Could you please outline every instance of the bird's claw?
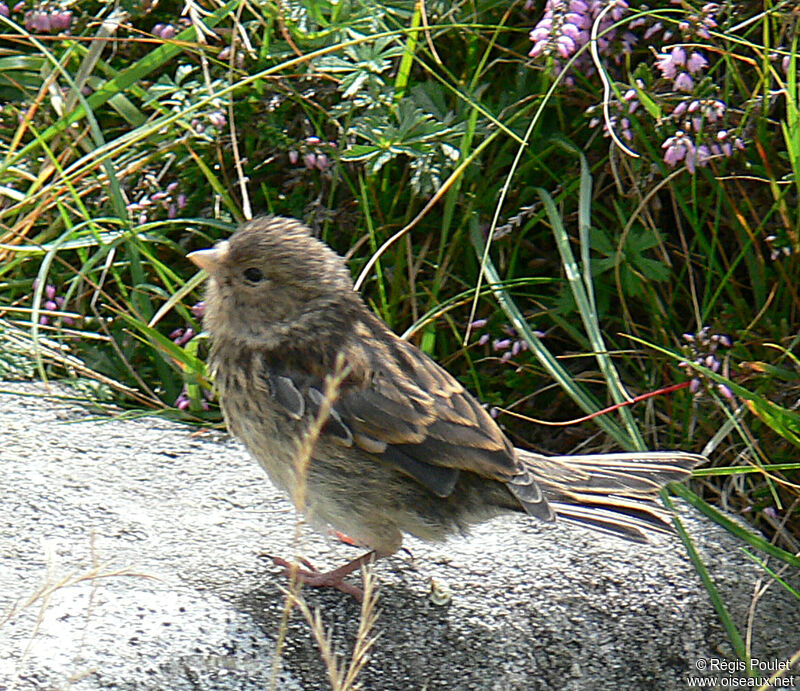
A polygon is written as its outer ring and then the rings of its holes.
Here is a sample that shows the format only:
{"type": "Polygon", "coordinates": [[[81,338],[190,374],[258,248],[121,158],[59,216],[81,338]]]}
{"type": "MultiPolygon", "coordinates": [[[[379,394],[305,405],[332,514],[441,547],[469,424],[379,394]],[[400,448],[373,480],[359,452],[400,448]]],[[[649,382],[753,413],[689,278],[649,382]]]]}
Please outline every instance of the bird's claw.
{"type": "Polygon", "coordinates": [[[300,560],[308,570],[300,569],[295,565],[279,557],[271,557],[273,562],[277,566],[283,567],[285,576],[291,580],[313,587],[331,587],[354,597],[358,602],[362,602],[364,597],[363,590],[356,586],[343,580],[343,576],[340,569],[327,572],[321,572],[307,559],[301,558],[300,560]]]}

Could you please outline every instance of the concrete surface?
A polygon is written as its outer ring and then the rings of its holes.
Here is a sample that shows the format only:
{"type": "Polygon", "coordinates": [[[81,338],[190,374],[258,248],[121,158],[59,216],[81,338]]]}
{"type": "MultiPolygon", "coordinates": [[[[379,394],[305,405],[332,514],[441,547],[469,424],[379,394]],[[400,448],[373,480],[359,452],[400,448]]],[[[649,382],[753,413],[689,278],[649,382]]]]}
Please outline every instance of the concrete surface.
{"type": "MultiPolygon", "coordinates": [[[[266,689],[274,679],[277,689],[329,689],[326,672],[308,625],[296,609],[292,612],[277,678],[273,674],[274,653],[285,599],[279,588],[285,581],[264,553],[289,557],[299,552],[325,568],[346,562],[358,552],[305,529],[295,549],[296,514],[240,446],[218,433],[193,434],[192,429],[152,417],[133,421],[97,419],[54,387],[48,396],[41,384],[0,384],[0,536],[0,689],[266,689]]],[[[563,525],[542,525],[522,516],[495,519],[469,537],[434,546],[407,540],[413,558],[402,553],[375,566],[380,588],[379,638],[360,677],[365,689],[683,689],[703,665],[735,667],[736,661],[708,597],[676,537],[644,548],[563,525]],[[452,591],[450,603],[439,607],[427,597],[432,577],[452,591]]],[[[685,521],[741,631],[745,629],[760,569],[741,551],[742,544],[716,525],[684,509],[685,521]]],[[[751,654],[764,660],[785,661],[800,647],[800,607],[789,593],[775,583],[755,605],[751,654]]],[[[339,652],[348,660],[358,626],[359,604],[339,592],[304,590],[309,606],[319,609],[339,652]]],[[[800,589],[799,573],[789,571],[784,578],[800,589]]]]}

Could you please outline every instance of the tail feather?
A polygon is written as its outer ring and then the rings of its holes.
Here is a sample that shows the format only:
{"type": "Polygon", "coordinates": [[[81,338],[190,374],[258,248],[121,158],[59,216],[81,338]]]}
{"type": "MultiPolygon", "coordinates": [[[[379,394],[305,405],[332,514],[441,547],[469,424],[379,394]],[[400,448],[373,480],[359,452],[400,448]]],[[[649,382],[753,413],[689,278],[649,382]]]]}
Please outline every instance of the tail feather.
{"type": "MultiPolygon", "coordinates": [[[[548,457],[517,449],[518,457],[527,472],[541,488],[546,501],[558,517],[584,525],[594,530],[638,542],[648,542],[648,532],[671,532],[671,514],[658,502],[658,492],[667,483],[686,479],[694,466],[706,460],[704,456],[680,452],[655,452],[602,454],[548,457]]],[[[516,494],[513,481],[509,488],[516,494]]]]}

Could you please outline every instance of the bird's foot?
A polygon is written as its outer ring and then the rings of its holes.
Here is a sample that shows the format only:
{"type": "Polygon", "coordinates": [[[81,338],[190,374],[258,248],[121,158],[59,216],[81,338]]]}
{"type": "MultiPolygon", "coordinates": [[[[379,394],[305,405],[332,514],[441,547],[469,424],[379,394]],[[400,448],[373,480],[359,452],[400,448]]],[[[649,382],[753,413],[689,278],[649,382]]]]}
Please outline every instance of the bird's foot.
{"type": "Polygon", "coordinates": [[[284,568],[284,575],[301,583],[313,587],[331,587],[354,597],[357,601],[362,602],[364,597],[363,589],[345,581],[344,578],[351,573],[377,557],[376,553],[370,552],[342,566],[327,572],[321,572],[309,561],[301,558],[301,562],[305,565],[308,570],[300,569],[295,565],[279,557],[272,557],[273,564],[284,568]]]}

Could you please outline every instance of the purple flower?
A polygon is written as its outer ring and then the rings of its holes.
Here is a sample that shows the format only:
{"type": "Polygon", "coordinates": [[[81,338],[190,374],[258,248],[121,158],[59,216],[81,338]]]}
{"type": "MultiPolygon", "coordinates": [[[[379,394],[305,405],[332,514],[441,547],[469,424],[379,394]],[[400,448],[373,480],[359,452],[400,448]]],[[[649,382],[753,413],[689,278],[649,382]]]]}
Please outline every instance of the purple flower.
{"type": "Polygon", "coordinates": [[[663,76],[668,79],[674,79],[677,73],[677,67],[671,55],[662,53],[657,55],[656,66],[661,72],[663,76]]]}
{"type": "Polygon", "coordinates": [[[689,73],[685,72],[681,72],[674,80],[674,86],[676,90],[687,92],[691,92],[694,87],[694,83],[689,73]]]}
{"type": "Polygon", "coordinates": [[[208,118],[212,125],[220,129],[226,126],[227,120],[224,114],[220,111],[216,111],[208,115],[208,118]]]}
{"type": "Polygon", "coordinates": [[[557,38],[555,43],[557,52],[562,58],[567,59],[577,51],[577,44],[573,39],[566,35],[562,35],[557,38]]]}
{"type": "Polygon", "coordinates": [[[62,32],[67,31],[70,27],[72,22],[73,16],[72,12],[64,10],[65,11],[56,11],[51,13],[52,30],[62,32]]]}
{"type": "Polygon", "coordinates": [[[47,33],[51,31],[52,27],[51,17],[48,12],[36,11],[27,14],[25,25],[31,31],[41,33],[47,33]]]}
{"type": "Polygon", "coordinates": [[[488,343],[490,339],[490,335],[488,334],[482,334],[478,340],[478,344],[482,346],[488,343]]]}
{"type": "Polygon", "coordinates": [[[10,15],[10,12],[8,6],[4,3],[0,3],[0,16],[6,17],[7,19],[10,15]]]}
{"type": "Polygon", "coordinates": [[[696,74],[706,68],[708,64],[708,60],[700,53],[694,50],[686,63],[686,67],[691,74],[696,74]]]}
{"type": "Polygon", "coordinates": [[[177,32],[174,26],[170,24],[164,24],[160,23],[156,24],[152,31],[154,35],[161,38],[165,40],[169,40],[175,37],[177,32]]]}
{"type": "Polygon", "coordinates": [[[469,324],[469,329],[479,329],[485,327],[489,321],[486,319],[477,319],[469,324]]]}
{"type": "Polygon", "coordinates": [[[327,155],[322,153],[316,155],[316,167],[321,171],[325,171],[329,167],[329,163],[327,155]]]}
{"type": "Polygon", "coordinates": [[[493,350],[498,351],[503,350],[507,350],[511,345],[511,339],[498,339],[493,342],[493,350]]]}
{"type": "Polygon", "coordinates": [[[696,149],[693,140],[682,131],[678,130],[674,136],[669,138],[662,144],[662,148],[665,149],[664,158],[665,163],[671,167],[675,167],[678,163],[685,160],[691,172],[694,172],[694,164],[696,149]]]}
{"type": "Polygon", "coordinates": [[[190,308],[190,310],[195,317],[199,319],[203,317],[205,313],[205,301],[199,301],[190,308]]]}
{"type": "Polygon", "coordinates": [[[733,394],[729,387],[724,384],[720,383],[716,385],[720,394],[726,399],[730,401],[734,401],[735,399],[733,394]]]}
{"type": "Polygon", "coordinates": [[[651,26],[645,31],[644,35],[644,39],[648,40],[657,33],[662,30],[663,26],[661,22],[657,22],[651,26]]]}

